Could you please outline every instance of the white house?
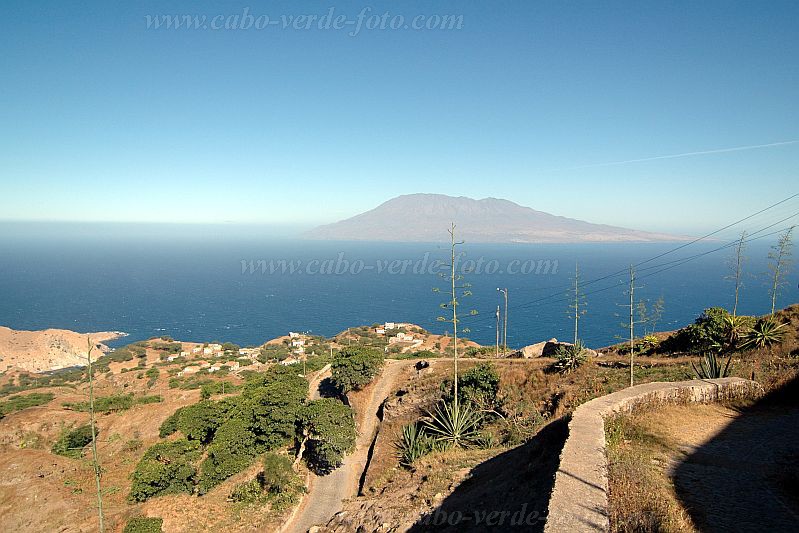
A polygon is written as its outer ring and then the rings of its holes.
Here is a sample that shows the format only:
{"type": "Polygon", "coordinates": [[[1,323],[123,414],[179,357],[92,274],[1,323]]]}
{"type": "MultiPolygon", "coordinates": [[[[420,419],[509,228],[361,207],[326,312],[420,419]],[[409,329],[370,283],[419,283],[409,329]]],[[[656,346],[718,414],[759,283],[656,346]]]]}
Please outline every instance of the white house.
{"type": "Polygon", "coordinates": [[[218,371],[221,370],[221,366],[217,365],[212,365],[206,370],[210,373],[213,373],[218,371]]]}
{"type": "Polygon", "coordinates": [[[305,345],[305,341],[302,339],[297,339],[292,341],[292,346],[296,347],[300,347],[305,345]]]}
{"type": "Polygon", "coordinates": [[[222,345],[217,343],[213,343],[208,345],[208,347],[212,349],[214,352],[223,350],[222,349],[222,345]]]}
{"type": "Polygon", "coordinates": [[[289,332],[288,334],[291,339],[299,338],[300,337],[300,333],[294,332],[289,332]]]}
{"type": "Polygon", "coordinates": [[[378,334],[379,335],[385,335],[385,328],[381,328],[379,327],[374,329],[374,333],[378,334]]]}
{"type": "Polygon", "coordinates": [[[241,364],[237,361],[229,361],[225,363],[224,362],[223,366],[227,366],[231,371],[239,370],[241,364]]]}
{"type": "Polygon", "coordinates": [[[182,376],[191,374],[195,374],[199,372],[201,367],[197,366],[188,366],[181,370],[178,374],[178,376],[182,376]]]}
{"type": "Polygon", "coordinates": [[[400,332],[396,336],[389,338],[389,344],[402,343],[407,343],[414,342],[413,335],[400,332]]]}
{"type": "Polygon", "coordinates": [[[194,354],[198,354],[202,352],[203,351],[203,347],[198,345],[198,346],[193,347],[191,351],[194,354]]]}
{"type": "Polygon", "coordinates": [[[203,355],[212,355],[213,353],[213,349],[209,346],[203,348],[203,355]]]}
{"type": "Polygon", "coordinates": [[[179,355],[181,357],[188,357],[190,355],[189,352],[183,351],[181,351],[179,355]]]}
{"type": "Polygon", "coordinates": [[[394,322],[386,322],[384,325],[384,329],[386,330],[395,329],[396,325],[394,322]]]}

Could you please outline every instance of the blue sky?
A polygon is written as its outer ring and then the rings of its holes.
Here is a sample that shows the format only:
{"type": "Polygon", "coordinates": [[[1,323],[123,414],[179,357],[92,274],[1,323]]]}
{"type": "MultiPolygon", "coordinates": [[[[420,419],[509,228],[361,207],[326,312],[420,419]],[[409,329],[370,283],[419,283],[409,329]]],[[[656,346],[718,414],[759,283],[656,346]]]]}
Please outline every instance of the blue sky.
{"type": "Polygon", "coordinates": [[[0,219],[159,222],[224,222],[310,225],[345,218],[402,193],[434,192],[475,197],[500,197],[555,214],[644,229],[695,232],[721,225],[796,192],[799,143],[754,149],[612,165],[603,163],[799,140],[799,3],[791,1],[625,2],[498,1],[478,2],[87,2],[5,0],[0,21],[0,179],[0,219]],[[454,14],[464,16],[462,30],[364,30],[352,37],[347,30],[147,30],[146,14],[236,15],[248,7],[255,16],[325,14],[330,7],[352,19],[367,5],[374,13],[406,16],[454,14]]]}

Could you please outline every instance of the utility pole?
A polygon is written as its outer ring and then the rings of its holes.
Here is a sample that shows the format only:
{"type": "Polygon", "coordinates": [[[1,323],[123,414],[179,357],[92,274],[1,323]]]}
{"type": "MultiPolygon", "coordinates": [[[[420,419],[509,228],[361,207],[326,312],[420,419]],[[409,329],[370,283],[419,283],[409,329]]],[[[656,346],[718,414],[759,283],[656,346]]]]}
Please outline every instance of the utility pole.
{"type": "Polygon", "coordinates": [[[503,349],[503,357],[507,355],[507,324],[508,302],[508,288],[497,288],[496,290],[502,293],[504,297],[505,307],[505,312],[503,322],[504,322],[503,331],[503,339],[502,343],[503,349]]]}
{"type": "Polygon", "coordinates": [[[495,355],[498,359],[499,355],[499,351],[500,329],[500,307],[501,306],[497,305],[496,314],[496,346],[495,355]]]}

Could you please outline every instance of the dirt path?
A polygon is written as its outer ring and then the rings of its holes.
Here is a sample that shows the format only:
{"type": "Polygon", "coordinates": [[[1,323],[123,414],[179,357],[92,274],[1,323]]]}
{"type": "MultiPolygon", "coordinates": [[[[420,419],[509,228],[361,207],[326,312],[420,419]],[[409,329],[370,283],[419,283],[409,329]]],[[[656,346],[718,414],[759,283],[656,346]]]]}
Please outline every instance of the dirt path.
{"type": "MultiPolygon", "coordinates": [[[[343,501],[357,495],[360,477],[367,463],[369,450],[379,423],[378,410],[393,388],[402,369],[416,362],[387,360],[384,369],[374,385],[366,409],[356,417],[358,432],[355,451],[344,459],[343,464],[329,475],[323,476],[311,476],[307,493],[300,508],[291,521],[281,531],[288,533],[305,533],[311,526],[324,524],[335,514],[341,510],[343,501]]],[[[312,382],[314,398],[319,398],[319,385],[326,376],[322,373],[312,382]]]]}

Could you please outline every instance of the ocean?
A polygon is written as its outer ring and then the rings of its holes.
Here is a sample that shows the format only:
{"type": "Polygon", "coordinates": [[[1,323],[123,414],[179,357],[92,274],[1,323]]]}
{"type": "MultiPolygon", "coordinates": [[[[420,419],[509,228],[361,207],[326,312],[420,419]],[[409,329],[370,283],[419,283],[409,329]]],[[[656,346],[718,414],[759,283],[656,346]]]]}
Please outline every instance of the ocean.
{"type": "MultiPolygon", "coordinates": [[[[115,345],[163,335],[186,341],[229,341],[242,345],[256,345],[292,330],[328,336],[353,326],[391,321],[416,323],[435,333],[451,332],[451,324],[437,321],[449,285],[440,262],[450,263],[447,243],[337,243],[261,237],[255,232],[206,232],[166,235],[154,230],[147,234],[71,232],[67,236],[6,232],[0,236],[0,324],[16,329],[64,328],[83,332],[117,330],[130,334],[115,345]]],[[[626,336],[628,267],[673,249],[675,244],[621,244],[505,245],[464,243],[457,263],[471,294],[460,299],[461,327],[471,330],[464,335],[482,344],[495,343],[495,306],[505,304],[496,288],[509,289],[508,342],[513,348],[551,338],[570,340],[574,326],[568,315],[568,288],[578,263],[586,297],[587,309],[580,321],[580,335],[590,347],[606,346],[626,336]]],[[[732,306],[733,284],[726,279],[731,251],[708,252],[722,245],[721,241],[696,244],[639,265],[636,297],[652,303],[662,296],[665,306],[658,330],[675,329],[691,322],[706,306],[732,306]],[[678,260],[706,253],[682,264],[678,260]]],[[[752,242],[747,251],[746,276],[739,307],[741,313],[757,314],[768,312],[770,305],[764,277],[769,241],[752,242]]],[[[797,301],[796,276],[791,277],[778,305],[797,301]]]]}

